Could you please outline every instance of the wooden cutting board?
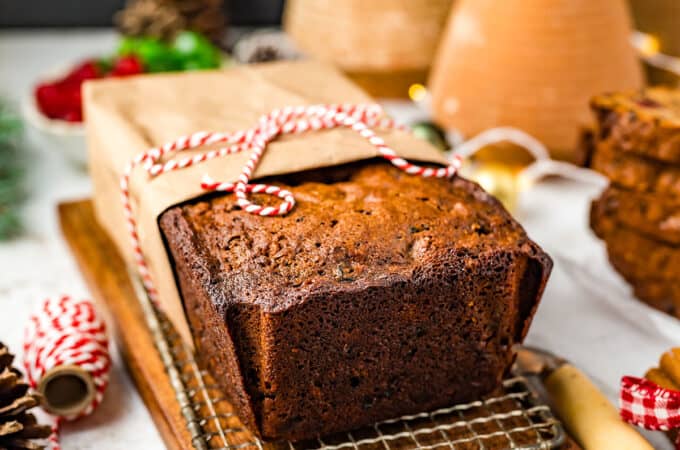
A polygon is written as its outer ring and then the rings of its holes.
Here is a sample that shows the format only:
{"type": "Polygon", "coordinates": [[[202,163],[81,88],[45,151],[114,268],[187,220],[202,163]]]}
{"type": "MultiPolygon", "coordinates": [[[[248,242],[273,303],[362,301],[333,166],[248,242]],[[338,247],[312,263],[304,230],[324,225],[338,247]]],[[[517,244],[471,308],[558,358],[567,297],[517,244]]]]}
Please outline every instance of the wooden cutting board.
{"type": "Polygon", "coordinates": [[[187,429],[185,420],[180,411],[176,397],[145,321],[143,313],[127,274],[126,265],[117,251],[113,243],[96,221],[92,205],[88,200],[60,204],[58,209],[61,228],[93,297],[99,305],[106,305],[105,309],[110,316],[108,323],[114,325],[114,333],[130,374],[167,447],[172,450],[184,450],[193,448],[191,437],[187,429]]]}
{"type": "MultiPolygon", "coordinates": [[[[62,230],[93,297],[109,316],[107,322],[113,325],[115,336],[129,372],[167,447],[172,450],[185,450],[194,448],[185,417],[181,413],[177,398],[148,328],[142,309],[128,275],[127,267],[110,239],[96,221],[91,201],[83,200],[59,204],[58,211],[62,230]]],[[[570,440],[562,449],[578,449],[570,440]]],[[[392,445],[392,448],[406,449],[415,447],[408,444],[403,446],[392,445]]],[[[220,412],[229,412],[222,403],[220,412]]],[[[250,442],[253,437],[242,438],[250,442]]],[[[242,442],[238,437],[236,445],[242,442]]],[[[278,444],[271,447],[277,448],[278,444]]]]}

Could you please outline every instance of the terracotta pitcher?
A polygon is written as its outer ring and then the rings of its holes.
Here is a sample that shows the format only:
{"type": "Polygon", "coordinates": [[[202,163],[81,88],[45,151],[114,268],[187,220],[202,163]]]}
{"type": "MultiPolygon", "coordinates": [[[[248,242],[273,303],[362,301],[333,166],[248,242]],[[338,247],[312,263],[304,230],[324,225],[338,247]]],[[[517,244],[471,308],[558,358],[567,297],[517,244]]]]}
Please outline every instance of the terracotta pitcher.
{"type": "Polygon", "coordinates": [[[643,84],[641,65],[630,43],[631,23],[625,0],[458,0],[452,11],[435,59],[429,81],[435,118],[443,125],[459,129],[466,135],[472,135],[494,126],[515,126],[533,135],[549,147],[554,157],[575,161],[579,135],[582,129],[590,124],[589,99],[595,94],[608,91],[640,88],[643,84]]]}
{"type": "Polygon", "coordinates": [[[284,28],[301,50],[314,58],[332,63],[344,71],[373,95],[381,97],[402,97],[407,95],[408,86],[415,82],[424,83],[453,0],[287,0],[284,15],[284,28]]]}

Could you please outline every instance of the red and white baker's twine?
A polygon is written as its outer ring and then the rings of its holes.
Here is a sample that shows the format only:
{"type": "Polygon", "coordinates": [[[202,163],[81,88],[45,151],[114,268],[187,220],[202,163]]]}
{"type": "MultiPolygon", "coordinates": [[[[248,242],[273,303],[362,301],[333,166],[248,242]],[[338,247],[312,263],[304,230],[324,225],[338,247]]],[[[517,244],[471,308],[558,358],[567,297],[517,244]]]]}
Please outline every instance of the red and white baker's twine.
{"type": "MultiPolygon", "coordinates": [[[[627,376],[622,378],[619,400],[621,417],[624,421],[649,430],[656,430],[666,431],[680,428],[680,392],[663,388],[648,380],[634,377],[627,376]]],[[[680,450],[680,433],[675,443],[676,450],[680,450]]]]}
{"type": "Polygon", "coordinates": [[[207,191],[234,192],[237,198],[237,205],[249,213],[264,216],[284,215],[290,211],[296,202],[291,192],[275,186],[262,184],[248,184],[269,142],[284,134],[299,134],[304,132],[344,127],[352,129],[374,146],[380,155],[402,170],[413,175],[441,178],[455,176],[461,164],[461,157],[454,157],[450,166],[443,168],[426,168],[411,163],[398,156],[372,128],[377,127],[390,129],[401,128],[383,114],[382,108],[376,104],[345,104],[341,105],[319,105],[288,107],[274,110],[260,118],[257,125],[249,130],[226,133],[216,132],[198,132],[140,153],[127,166],[120,180],[123,208],[125,213],[137,266],[148,295],[153,302],[157,303],[157,293],[141,248],[137,231],[137,223],[132,210],[129,184],[132,171],[141,164],[151,177],[181,169],[223,156],[246,151],[252,152],[236,183],[217,182],[205,176],[200,186],[207,191]],[[200,154],[163,163],[159,162],[162,157],[171,153],[222,143],[228,146],[200,154]],[[247,197],[247,193],[263,193],[275,196],[283,200],[278,207],[265,207],[251,202],[247,197]]]}
{"type": "Polygon", "coordinates": [[[30,385],[35,388],[48,371],[58,366],[71,365],[77,366],[91,375],[95,389],[95,394],[91,403],[81,412],[75,415],[54,418],[53,432],[49,439],[53,449],[60,449],[58,436],[61,420],[73,420],[91,413],[101,401],[109,380],[111,361],[108,348],[108,339],[104,322],[98,316],[91,301],[77,301],[67,296],[59,298],[46,300],[37,312],[30,317],[25,331],[24,342],[24,364],[30,385]]]}

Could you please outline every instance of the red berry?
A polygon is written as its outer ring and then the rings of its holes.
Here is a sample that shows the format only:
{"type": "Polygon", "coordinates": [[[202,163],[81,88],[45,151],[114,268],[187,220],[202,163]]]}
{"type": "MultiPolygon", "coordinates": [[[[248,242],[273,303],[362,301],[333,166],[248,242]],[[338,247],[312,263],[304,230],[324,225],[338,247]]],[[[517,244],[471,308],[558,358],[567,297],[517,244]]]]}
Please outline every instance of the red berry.
{"type": "Polygon", "coordinates": [[[60,89],[54,84],[46,83],[37,86],[35,92],[37,103],[41,111],[47,116],[51,118],[55,118],[61,115],[65,109],[61,97],[60,89]]]}
{"type": "Polygon", "coordinates": [[[78,121],[82,120],[82,113],[80,85],[62,80],[58,82],[42,84],[37,87],[35,93],[37,102],[40,109],[47,117],[54,119],[61,119],[71,121],[78,121]]]}
{"type": "Polygon", "coordinates": [[[140,74],[144,72],[144,67],[140,60],[136,57],[132,55],[128,55],[120,58],[115,61],[111,74],[113,76],[126,76],[140,74]]]}
{"type": "Polygon", "coordinates": [[[67,112],[81,111],[81,86],[79,85],[77,86],[70,86],[62,90],[62,101],[65,107],[67,112]]]}
{"type": "Polygon", "coordinates": [[[63,78],[50,83],[44,83],[37,86],[35,91],[36,101],[41,111],[49,118],[66,120],[72,122],[78,122],[82,121],[82,106],[81,87],[84,81],[99,78],[103,76],[99,67],[95,60],[87,60],[77,66],[63,78]]]}
{"type": "Polygon", "coordinates": [[[70,111],[68,112],[62,116],[63,119],[70,122],[82,122],[82,115],[81,111],[70,111]]]}
{"type": "Polygon", "coordinates": [[[87,60],[82,63],[74,68],[65,78],[64,81],[69,82],[81,83],[86,80],[99,78],[103,75],[100,72],[98,64],[95,60],[87,60]]]}

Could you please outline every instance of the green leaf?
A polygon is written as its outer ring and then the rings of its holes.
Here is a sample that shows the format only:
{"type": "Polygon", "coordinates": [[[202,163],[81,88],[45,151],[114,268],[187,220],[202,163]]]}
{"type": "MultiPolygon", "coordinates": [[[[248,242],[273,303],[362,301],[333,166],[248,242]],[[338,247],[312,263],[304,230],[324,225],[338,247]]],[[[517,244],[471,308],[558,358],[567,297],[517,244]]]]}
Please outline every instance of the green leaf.
{"type": "Polygon", "coordinates": [[[0,240],[8,239],[17,235],[21,230],[21,224],[19,218],[18,210],[26,196],[23,184],[24,178],[24,162],[19,150],[19,142],[21,134],[22,124],[18,116],[11,111],[5,103],[0,98],[0,240]]]}
{"type": "Polygon", "coordinates": [[[20,220],[15,212],[11,210],[5,211],[0,210],[0,240],[5,240],[16,237],[21,233],[22,229],[22,225],[20,220]]]}

